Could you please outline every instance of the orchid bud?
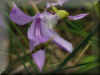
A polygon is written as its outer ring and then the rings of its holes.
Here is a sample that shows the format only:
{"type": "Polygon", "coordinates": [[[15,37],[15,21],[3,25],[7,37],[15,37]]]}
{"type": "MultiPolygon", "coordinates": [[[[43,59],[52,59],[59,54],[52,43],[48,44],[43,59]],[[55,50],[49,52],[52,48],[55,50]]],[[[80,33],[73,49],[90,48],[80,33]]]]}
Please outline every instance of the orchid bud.
{"type": "Polygon", "coordinates": [[[57,11],[57,15],[60,19],[64,19],[67,18],[68,20],[69,14],[67,11],[63,10],[59,10],[57,11]]]}

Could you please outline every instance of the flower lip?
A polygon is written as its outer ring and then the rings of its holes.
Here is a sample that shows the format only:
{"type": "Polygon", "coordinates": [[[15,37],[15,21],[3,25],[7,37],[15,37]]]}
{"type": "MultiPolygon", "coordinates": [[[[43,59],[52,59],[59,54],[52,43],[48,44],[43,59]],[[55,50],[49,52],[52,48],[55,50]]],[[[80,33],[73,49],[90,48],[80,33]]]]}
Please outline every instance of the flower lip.
{"type": "Polygon", "coordinates": [[[40,15],[41,20],[41,24],[43,24],[47,26],[45,27],[52,29],[57,23],[58,18],[56,14],[54,15],[48,12],[45,12],[40,15]]]}
{"type": "Polygon", "coordinates": [[[40,29],[41,27],[41,32],[43,35],[43,37],[51,38],[51,37],[55,36],[57,37],[53,38],[52,42],[56,43],[58,46],[69,52],[72,52],[73,48],[71,43],[67,41],[62,38],[52,29],[50,29],[46,27],[46,23],[42,23],[40,29]]]}
{"type": "MultiPolygon", "coordinates": [[[[38,14],[33,22],[28,30],[28,36],[30,43],[30,47],[31,51],[38,45],[42,43],[47,41],[49,39],[44,37],[43,37],[41,33],[40,24],[40,20],[39,15],[41,14],[38,14]]],[[[43,64],[44,66],[45,56],[45,51],[41,49],[42,50],[37,51],[37,52],[32,54],[32,56],[34,60],[41,72],[42,72],[43,64]]]]}

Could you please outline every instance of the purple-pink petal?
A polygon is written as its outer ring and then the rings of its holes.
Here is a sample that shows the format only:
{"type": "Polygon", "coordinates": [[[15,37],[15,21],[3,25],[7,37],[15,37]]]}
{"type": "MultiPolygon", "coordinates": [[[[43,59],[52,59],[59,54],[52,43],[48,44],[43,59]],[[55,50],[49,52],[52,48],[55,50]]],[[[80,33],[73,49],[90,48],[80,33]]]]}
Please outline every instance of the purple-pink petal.
{"type": "MultiPolygon", "coordinates": [[[[59,3],[52,3],[51,2],[52,6],[59,5],[59,3]]],[[[47,8],[51,7],[49,3],[47,3],[47,8]]]]}
{"type": "Polygon", "coordinates": [[[61,5],[64,3],[68,2],[68,0],[58,0],[58,3],[61,5]]]}
{"type": "Polygon", "coordinates": [[[72,44],[66,40],[60,37],[61,36],[56,36],[52,41],[56,44],[61,48],[65,50],[66,51],[70,52],[70,54],[73,50],[72,44]]]}
{"type": "MultiPolygon", "coordinates": [[[[59,0],[55,3],[51,3],[52,5],[53,6],[58,5],[62,6],[63,3],[68,2],[68,0],[59,0]]],[[[51,7],[50,6],[49,2],[48,4],[47,2],[47,8],[51,7]]]]}
{"type": "Polygon", "coordinates": [[[36,52],[37,53],[32,54],[32,56],[35,62],[38,66],[41,72],[42,72],[42,70],[45,60],[45,50],[40,50],[36,52]]]}
{"type": "Polygon", "coordinates": [[[27,33],[29,41],[30,41],[30,49],[33,50],[35,46],[39,44],[39,40],[35,37],[35,34],[36,30],[35,32],[36,27],[35,29],[36,20],[34,20],[29,28],[27,33]]]}
{"type": "Polygon", "coordinates": [[[83,18],[89,14],[90,13],[83,13],[85,14],[81,14],[74,16],[69,16],[68,19],[71,20],[78,20],[83,18]]]}
{"type": "Polygon", "coordinates": [[[35,36],[36,30],[35,32],[36,27],[35,29],[36,25],[36,20],[34,20],[29,28],[27,33],[28,37],[28,39],[34,42],[35,43],[37,43],[34,47],[32,45],[33,49],[37,44],[39,44],[39,42],[37,38],[35,36]]]}
{"type": "Polygon", "coordinates": [[[14,22],[20,25],[23,25],[28,23],[32,21],[34,19],[23,12],[13,3],[13,7],[10,13],[10,19],[14,22]]]}
{"type": "Polygon", "coordinates": [[[0,14],[0,25],[6,28],[6,25],[5,27],[4,23],[1,13],[0,14]]]}

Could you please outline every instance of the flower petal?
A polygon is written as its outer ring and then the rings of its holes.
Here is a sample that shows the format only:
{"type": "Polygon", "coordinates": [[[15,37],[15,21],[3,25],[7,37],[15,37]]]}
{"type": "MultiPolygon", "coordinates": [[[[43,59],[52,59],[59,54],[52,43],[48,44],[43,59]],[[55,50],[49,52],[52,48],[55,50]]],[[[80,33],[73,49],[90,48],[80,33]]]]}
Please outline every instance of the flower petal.
{"type": "Polygon", "coordinates": [[[27,33],[28,35],[28,39],[38,42],[38,41],[35,36],[35,31],[36,27],[35,29],[36,24],[36,20],[34,20],[29,28],[27,33]]]}
{"type": "Polygon", "coordinates": [[[56,36],[52,41],[58,45],[60,47],[65,50],[69,52],[72,52],[73,50],[72,44],[66,40],[60,37],[61,36],[56,36]]]}
{"type": "Polygon", "coordinates": [[[29,39],[29,42],[30,42],[30,48],[32,52],[35,46],[39,44],[39,43],[36,38],[34,39],[34,37],[33,38],[34,40],[31,40],[29,39]],[[35,39],[36,39],[36,40],[35,39]]]}
{"type": "Polygon", "coordinates": [[[62,4],[68,2],[68,0],[58,0],[58,2],[62,7],[62,4]]]}
{"type": "MultiPolygon", "coordinates": [[[[58,2],[56,3],[51,3],[53,6],[58,5],[62,6],[63,3],[68,2],[68,0],[58,0],[58,2]]],[[[48,4],[47,2],[47,8],[51,7],[50,6],[49,2],[48,4]]]]}
{"type": "Polygon", "coordinates": [[[37,26],[36,22],[37,18],[36,20],[37,16],[41,13],[37,13],[33,18],[34,18],[34,20],[31,25],[28,29],[27,35],[28,33],[28,39],[33,40],[34,42],[34,40],[38,42],[38,41],[35,36],[35,31],[36,33],[35,29],[36,31],[36,24],[37,26]]]}
{"type": "MultiPolygon", "coordinates": [[[[59,5],[59,3],[52,3],[51,2],[52,6],[59,5]]],[[[45,8],[47,8],[51,7],[49,3],[47,3],[47,7],[45,8]]]]}
{"type": "Polygon", "coordinates": [[[72,52],[73,48],[71,43],[65,40],[59,36],[58,35],[53,29],[49,29],[45,26],[47,25],[41,24],[41,32],[44,37],[46,37],[50,38],[54,36],[55,36],[57,37],[53,38],[52,42],[56,43],[58,46],[69,52],[72,52]]]}
{"type": "Polygon", "coordinates": [[[6,28],[6,25],[5,27],[4,23],[1,13],[0,14],[0,25],[6,28]]]}
{"type": "Polygon", "coordinates": [[[78,20],[83,18],[89,14],[90,13],[83,13],[85,14],[81,14],[74,16],[69,16],[68,19],[71,20],[78,20]]]}
{"type": "Polygon", "coordinates": [[[42,73],[43,64],[44,66],[45,56],[45,51],[44,50],[40,50],[36,52],[37,53],[32,54],[32,56],[35,62],[39,68],[42,73]]]}
{"type": "Polygon", "coordinates": [[[35,36],[35,24],[36,20],[35,19],[29,28],[27,33],[29,41],[30,41],[30,46],[31,52],[33,50],[35,46],[39,44],[39,42],[37,38],[35,36]]]}
{"type": "Polygon", "coordinates": [[[32,21],[34,19],[23,12],[13,3],[13,7],[10,13],[10,19],[14,22],[20,25],[23,25],[28,23],[32,21]]]}

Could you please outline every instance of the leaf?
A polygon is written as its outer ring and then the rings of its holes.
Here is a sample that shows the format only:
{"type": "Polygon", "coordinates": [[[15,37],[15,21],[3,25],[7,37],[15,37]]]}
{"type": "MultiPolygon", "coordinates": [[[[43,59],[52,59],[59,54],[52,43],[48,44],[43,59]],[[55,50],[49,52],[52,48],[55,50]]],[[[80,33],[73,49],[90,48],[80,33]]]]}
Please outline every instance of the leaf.
{"type": "Polygon", "coordinates": [[[98,17],[100,20],[100,1],[98,1],[96,5],[94,7],[96,11],[98,17]]]}
{"type": "MultiPolygon", "coordinates": [[[[63,67],[60,71],[68,70],[73,68],[80,67],[85,66],[83,65],[93,64],[100,63],[100,61],[98,61],[98,58],[97,60],[89,62],[82,63],[77,65],[64,68],[63,67]]],[[[78,72],[77,70],[76,74],[78,72]]],[[[74,73],[75,73],[75,72],[74,71],[74,73]]]]}
{"type": "MultiPolygon", "coordinates": [[[[80,67],[76,72],[77,73],[82,73],[88,70],[99,66],[100,63],[91,63],[80,67]]],[[[94,61],[98,59],[98,57],[94,55],[89,56],[88,57],[86,56],[82,62],[83,63],[94,61]]],[[[93,71],[92,70],[92,72],[93,72],[93,71]]]]}

